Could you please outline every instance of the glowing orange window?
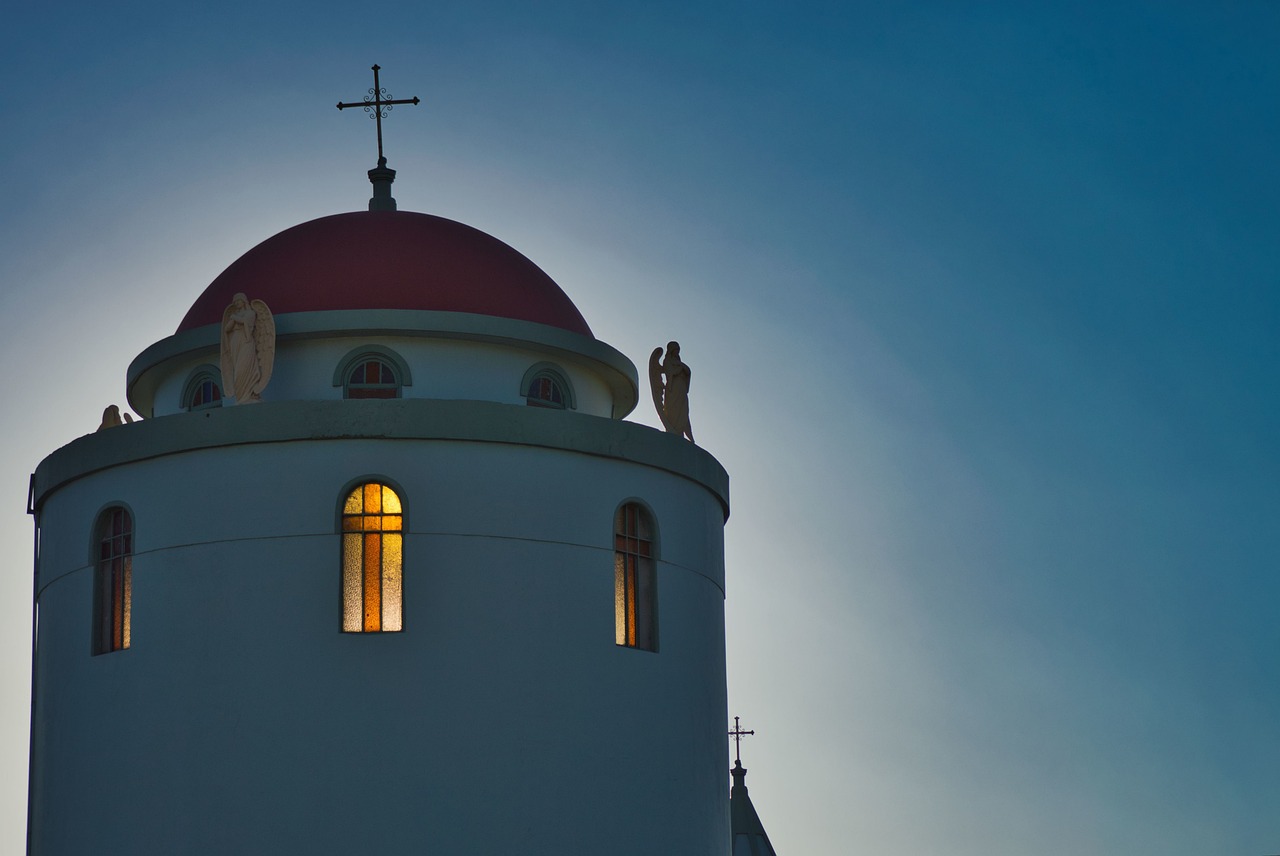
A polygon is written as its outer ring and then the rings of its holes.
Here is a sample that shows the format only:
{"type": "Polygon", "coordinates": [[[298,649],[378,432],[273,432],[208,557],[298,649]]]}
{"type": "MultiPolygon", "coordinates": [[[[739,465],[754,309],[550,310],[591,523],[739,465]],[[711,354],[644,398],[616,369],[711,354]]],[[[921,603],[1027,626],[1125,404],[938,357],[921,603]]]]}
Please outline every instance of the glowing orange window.
{"type": "Polygon", "coordinates": [[[342,564],[343,630],[347,632],[399,632],[402,628],[403,515],[400,498],[390,487],[376,482],[357,486],[346,498],[342,516],[342,564]]]}
{"type": "Polygon", "coordinates": [[[638,503],[626,503],[618,508],[615,517],[615,640],[617,645],[657,651],[657,604],[654,535],[654,526],[648,511],[638,503]]]}
{"type": "Polygon", "coordinates": [[[132,517],[124,507],[106,508],[99,516],[95,536],[97,547],[95,568],[93,639],[92,653],[97,655],[129,648],[131,639],[131,614],[133,534],[132,517]]]}

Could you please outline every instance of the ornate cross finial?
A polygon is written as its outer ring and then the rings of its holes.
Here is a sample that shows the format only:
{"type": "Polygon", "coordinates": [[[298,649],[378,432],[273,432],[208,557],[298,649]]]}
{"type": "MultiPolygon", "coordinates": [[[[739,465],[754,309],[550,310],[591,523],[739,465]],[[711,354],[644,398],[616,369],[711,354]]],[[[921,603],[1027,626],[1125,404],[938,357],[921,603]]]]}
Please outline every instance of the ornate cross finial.
{"type": "Polygon", "coordinates": [[[383,153],[383,147],[381,121],[392,108],[392,105],[409,104],[417,105],[421,102],[416,96],[411,99],[392,100],[386,90],[380,86],[379,75],[380,66],[376,64],[372,66],[375,86],[368,91],[362,102],[337,103],[338,110],[351,107],[363,107],[375,121],[377,125],[378,159],[378,168],[386,168],[386,159],[383,153]]]}
{"type": "Polygon", "coordinates": [[[755,734],[754,730],[741,730],[739,716],[734,716],[734,729],[728,732],[735,742],[735,761],[738,766],[741,767],[740,756],[740,744],[742,737],[755,734]]]}

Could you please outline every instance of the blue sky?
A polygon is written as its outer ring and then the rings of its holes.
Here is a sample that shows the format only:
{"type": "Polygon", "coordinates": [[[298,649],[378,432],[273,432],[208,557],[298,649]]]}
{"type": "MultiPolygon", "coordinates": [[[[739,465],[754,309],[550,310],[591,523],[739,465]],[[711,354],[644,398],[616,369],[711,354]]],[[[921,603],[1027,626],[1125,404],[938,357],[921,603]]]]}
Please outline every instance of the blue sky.
{"type": "MultiPolygon", "coordinates": [[[[758,732],[742,746],[753,798],[780,853],[1176,854],[1280,852],[1280,525],[1278,358],[1280,8],[1272,3],[1048,3],[789,4],[383,3],[377,16],[327,2],[179,9],[166,3],[52,4],[6,11],[0,42],[0,336],[5,412],[0,480],[11,499],[0,529],[15,554],[0,597],[0,854],[21,853],[25,806],[30,614],[30,522],[20,511],[28,474],[47,452],[96,427],[103,406],[121,402],[128,361],[172,330],[207,282],[257,241],[308,218],[364,207],[374,152],[372,122],[333,104],[362,97],[376,61],[393,96],[424,99],[387,120],[386,146],[401,207],[455,218],[494,234],[531,257],[564,287],[600,337],[642,363],[650,349],[675,337],[691,367],[694,434],[731,472],[734,505],[727,536],[730,711],[758,732]]],[[[657,424],[645,405],[631,418],[657,424]]]]}

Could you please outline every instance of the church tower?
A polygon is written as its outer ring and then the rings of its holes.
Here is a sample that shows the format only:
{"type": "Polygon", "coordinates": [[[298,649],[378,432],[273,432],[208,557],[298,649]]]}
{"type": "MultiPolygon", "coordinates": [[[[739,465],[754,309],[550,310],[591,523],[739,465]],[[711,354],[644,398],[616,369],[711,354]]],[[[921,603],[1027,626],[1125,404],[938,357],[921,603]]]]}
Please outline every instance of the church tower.
{"type": "Polygon", "coordinates": [[[33,475],[38,626],[34,671],[29,850],[38,856],[102,853],[329,853],[726,854],[730,849],[725,671],[723,526],[728,514],[728,476],[712,455],[682,437],[622,420],[638,403],[638,373],[628,358],[596,337],[567,294],[533,262],[495,237],[442,217],[395,210],[384,160],[375,171],[372,210],[314,219],[268,238],[236,260],[196,298],[174,334],[145,348],[127,369],[128,403],[143,419],[82,437],[47,456],[33,475]]]}

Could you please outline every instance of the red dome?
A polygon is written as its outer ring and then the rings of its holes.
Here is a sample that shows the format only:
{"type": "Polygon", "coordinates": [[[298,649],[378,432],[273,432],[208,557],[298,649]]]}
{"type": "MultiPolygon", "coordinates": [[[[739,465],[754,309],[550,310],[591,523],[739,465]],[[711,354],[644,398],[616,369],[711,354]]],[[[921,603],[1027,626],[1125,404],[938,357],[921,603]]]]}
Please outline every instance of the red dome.
{"type": "Polygon", "coordinates": [[[338,214],[300,224],[265,240],[235,261],[205,289],[179,325],[178,332],[221,322],[223,312],[238,291],[265,302],[273,314],[331,310],[382,309],[430,310],[473,313],[536,322],[591,336],[590,328],[570,299],[548,275],[518,251],[484,232],[445,218],[413,212],[379,211],[338,214]]]}

